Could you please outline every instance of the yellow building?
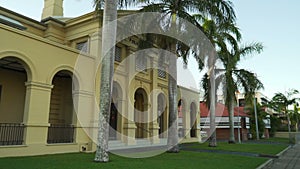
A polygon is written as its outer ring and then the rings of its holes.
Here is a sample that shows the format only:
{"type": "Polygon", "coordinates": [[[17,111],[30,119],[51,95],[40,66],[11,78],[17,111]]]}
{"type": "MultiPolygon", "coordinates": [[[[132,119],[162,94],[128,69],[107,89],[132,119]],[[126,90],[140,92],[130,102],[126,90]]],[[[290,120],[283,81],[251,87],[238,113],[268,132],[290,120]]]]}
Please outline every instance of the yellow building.
{"type": "MultiPolygon", "coordinates": [[[[100,53],[99,48],[100,37],[97,33],[102,26],[98,16],[93,12],[74,18],[63,18],[63,0],[45,0],[41,21],[34,20],[4,8],[0,7],[0,133],[0,157],[32,155],[86,151],[95,151],[95,140],[96,134],[98,105],[100,89],[100,78],[97,57],[100,53]]],[[[124,145],[133,147],[138,144],[137,140],[143,140],[152,144],[157,145],[165,143],[167,135],[168,117],[168,76],[164,70],[150,69],[139,71],[146,66],[150,67],[158,62],[158,56],[146,56],[141,61],[137,58],[127,56],[134,54],[137,50],[137,36],[124,40],[116,45],[115,70],[113,88],[113,95],[110,125],[110,149],[114,149],[114,143],[120,143],[124,145]],[[121,61],[125,60],[137,66],[123,66],[121,61]],[[136,74],[132,79],[127,76],[130,72],[136,74]]],[[[185,139],[181,141],[197,141],[201,139],[199,133],[199,93],[183,87],[178,87],[179,93],[178,99],[182,101],[182,107],[178,120],[179,124],[180,136],[185,139]]],[[[135,11],[119,11],[119,18],[135,11]]]]}

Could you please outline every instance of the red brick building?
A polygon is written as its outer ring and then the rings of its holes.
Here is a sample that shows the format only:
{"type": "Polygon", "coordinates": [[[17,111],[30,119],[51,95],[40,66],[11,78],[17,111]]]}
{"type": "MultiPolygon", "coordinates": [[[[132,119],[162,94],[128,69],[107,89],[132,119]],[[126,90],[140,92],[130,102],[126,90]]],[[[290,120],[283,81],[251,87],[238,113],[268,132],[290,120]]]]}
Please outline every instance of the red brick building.
{"type": "MultiPolygon", "coordinates": [[[[228,140],[230,131],[229,128],[229,113],[227,108],[224,104],[220,103],[217,103],[216,110],[216,130],[217,140],[228,140]]],[[[250,120],[249,115],[247,115],[244,111],[244,107],[235,107],[234,110],[234,125],[235,139],[237,142],[238,138],[238,132],[240,132],[240,137],[242,141],[248,140],[250,125],[250,120]]],[[[208,107],[207,107],[205,102],[200,102],[200,109],[201,123],[200,123],[202,131],[206,131],[208,134],[210,131],[210,113],[208,107]]]]}

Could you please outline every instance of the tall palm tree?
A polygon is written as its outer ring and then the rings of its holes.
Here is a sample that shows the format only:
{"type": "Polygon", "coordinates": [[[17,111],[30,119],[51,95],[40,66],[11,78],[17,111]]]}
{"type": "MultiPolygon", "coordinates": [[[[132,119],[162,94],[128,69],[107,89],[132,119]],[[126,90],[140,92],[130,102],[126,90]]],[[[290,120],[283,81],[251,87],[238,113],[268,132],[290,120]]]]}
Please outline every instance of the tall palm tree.
{"type": "MultiPolygon", "coordinates": [[[[282,112],[286,115],[288,123],[288,127],[289,137],[290,135],[291,130],[290,123],[290,115],[288,115],[292,112],[287,108],[290,106],[296,104],[296,102],[298,99],[299,98],[295,98],[294,95],[299,93],[299,91],[294,89],[290,89],[286,94],[284,94],[280,92],[275,94],[271,101],[271,105],[273,109],[279,111],[277,112],[282,112]]],[[[290,141],[291,141],[291,137],[290,136],[290,141]]]]}
{"type": "MultiPolygon", "coordinates": [[[[205,33],[211,42],[218,51],[219,54],[221,49],[226,49],[226,45],[229,44],[234,48],[237,49],[237,42],[241,40],[241,35],[233,20],[224,19],[220,21],[216,20],[203,18],[196,15],[195,17],[201,22],[203,23],[203,29],[205,33]]],[[[220,80],[223,76],[219,76],[217,82],[215,80],[215,73],[218,73],[218,71],[215,71],[215,63],[217,58],[211,56],[211,59],[216,59],[209,62],[211,62],[210,70],[208,74],[204,76],[202,80],[202,84],[206,94],[205,95],[206,103],[210,109],[210,130],[209,147],[216,147],[217,145],[216,137],[215,116],[216,91],[216,86],[219,86],[220,80]]]]}
{"type": "Polygon", "coordinates": [[[237,67],[238,63],[242,57],[246,56],[246,55],[254,53],[254,52],[259,53],[263,50],[262,44],[258,43],[252,43],[252,44],[237,48],[232,50],[222,49],[219,56],[224,66],[224,72],[222,75],[224,76],[223,81],[223,90],[225,94],[225,99],[226,99],[225,103],[228,109],[229,113],[229,120],[230,132],[229,143],[235,143],[234,130],[234,123],[233,119],[234,111],[234,106],[236,102],[236,98],[235,94],[237,90],[241,87],[246,94],[247,95],[255,93],[255,91],[263,88],[262,82],[257,78],[255,74],[251,72],[244,69],[238,69],[237,67]]]}
{"type": "MultiPolygon", "coordinates": [[[[116,30],[117,26],[106,26],[111,22],[117,19],[117,6],[118,0],[111,0],[109,1],[105,1],[103,14],[102,41],[102,52],[101,54],[103,58],[101,65],[101,78],[100,97],[100,101],[99,105],[100,109],[98,127],[97,148],[94,161],[97,162],[109,162],[108,147],[108,139],[110,108],[110,104],[111,99],[106,98],[111,98],[112,86],[112,80],[114,65],[113,67],[114,61],[114,47],[116,36],[116,30]]],[[[95,5],[98,11],[99,10],[104,1],[95,0],[95,5]]]]}
{"type": "MultiPolygon", "coordinates": [[[[238,42],[241,38],[238,30],[233,23],[222,24],[222,26],[214,26],[214,23],[211,21],[207,24],[210,29],[208,30],[217,30],[223,27],[229,28],[224,30],[220,32],[216,31],[215,35],[213,32],[207,32],[208,36],[212,36],[215,40],[212,39],[211,41],[218,46],[218,55],[220,60],[224,67],[224,69],[215,69],[216,81],[216,87],[222,87],[225,98],[225,104],[228,109],[229,113],[229,122],[230,130],[229,143],[235,143],[234,130],[234,123],[233,119],[234,111],[234,105],[236,101],[235,96],[236,91],[240,88],[242,88],[246,94],[247,99],[253,96],[254,92],[259,89],[263,88],[263,85],[259,79],[251,72],[244,69],[238,69],[237,66],[241,58],[245,56],[254,52],[260,53],[264,47],[259,43],[254,43],[243,47],[239,47],[238,42]]],[[[208,98],[209,94],[213,94],[215,92],[211,92],[211,85],[208,80],[208,75],[205,75],[202,80],[203,87],[205,91],[206,98],[208,98]]],[[[209,140],[211,140],[209,146],[216,146],[215,139],[215,135],[212,135],[213,138],[209,140]]],[[[210,107],[217,100],[208,100],[210,107]]]]}
{"type": "MultiPolygon", "coordinates": [[[[204,16],[225,17],[229,18],[227,19],[235,18],[235,14],[233,13],[232,6],[229,1],[221,0],[213,0],[209,1],[203,0],[152,0],[154,1],[149,1],[147,5],[141,10],[147,12],[158,12],[163,13],[165,17],[168,17],[168,19],[162,19],[165,21],[169,22],[168,26],[170,30],[174,33],[178,27],[177,18],[179,17],[188,21],[201,29],[202,29],[196,18],[192,16],[189,12],[194,12],[204,16]]],[[[176,78],[177,74],[176,69],[176,60],[172,58],[170,63],[169,61],[170,68],[171,68],[169,73],[173,75],[173,77],[169,76],[168,87],[169,85],[169,119],[168,142],[169,152],[178,152],[178,136],[177,125],[172,125],[177,123],[177,109],[176,105],[177,99],[177,82],[176,78]]],[[[168,40],[166,45],[168,50],[175,54],[180,46],[178,41],[174,40],[168,40]]],[[[185,54],[183,58],[186,63],[186,57],[188,52],[182,52],[185,54]]],[[[199,63],[200,69],[203,63],[199,63]]]]}
{"type": "MultiPolygon", "coordinates": [[[[169,107],[169,115],[168,138],[168,152],[179,152],[178,141],[177,118],[177,81],[176,76],[177,78],[177,62],[174,58],[169,60],[169,68],[168,85],[169,107]]],[[[186,4],[186,2],[179,0],[180,1],[163,0],[158,1],[153,1],[146,6],[140,11],[151,12],[160,12],[167,16],[166,23],[170,23],[163,29],[168,30],[173,32],[171,33],[175,33],[176,29],[176,21],[179,14],[180,17],[182,13],[185,13],[185,18],[194,23],[192,18],[187,12],[184,8],[188,7],[194,10],[196,8],[192,6],[195,1],[190,1],[190,4],[186,4]],[[184,3],[180,5],[180,2],[184,3]]],[[[176,55],[176,40],[171,38],[164,37],[165,48],[176,55]]]]}
{"type": "Polygon", "coordinates": [[[125,6],[138,1],[136,0],[111,0],[107,1],[101,0],[94,0],[94,5],[98,13],[101,9],[104,4],[103,16],[102,33],[102,49],[101,53],[102,57],[101,68],[101,76],[100,97],[100,101],[99,105],[100,109],[98,127],[97,148],[94,161],[97,162],[109,162],[108,147],[108,137],[109,127],[110,111],[111,99],[106,98],[111,98],[112,92],[112,86],[113,82],[112,79],[114,68],[115,45],[116,37],[116,33],[117,27],[116,22],[111,22],[117,19],[117,6],[125,6]],[[114,23],[110,25],[109,23],[114,23]]]}

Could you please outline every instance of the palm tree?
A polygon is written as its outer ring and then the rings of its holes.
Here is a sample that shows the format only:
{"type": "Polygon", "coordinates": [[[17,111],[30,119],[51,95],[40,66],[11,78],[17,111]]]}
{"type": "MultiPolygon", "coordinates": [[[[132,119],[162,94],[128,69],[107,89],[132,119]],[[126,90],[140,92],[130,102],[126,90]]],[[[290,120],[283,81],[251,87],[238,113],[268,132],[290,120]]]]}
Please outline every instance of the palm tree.
{"type": "MultiPolygon", "coordinates": [[[[117,6],[118,0],[112,0],[110,1],[106,1],[104,6],[103,17],[104,17],[103,21],[102,36],[102,54],[103,58],[101,66],[102,66],[101,71],[100,103],[99,107],[100,107],[98,130],[97,144],[97,148],[94,161],[97,162],[109,162],[108,147],[108,134],[110,110],[110,99],[106,98],[111,98],[113,69],[114,59],[114,48],[116,36],[116,26],[106,26],[111,22],[117,19],[117,6]]],[[[98,11],[103,2],[98,0],[94,2],[98,11]]]]}
{"type": "Polygon", "coordinates": [[[259,53],[263,50],[262,44],[258,43],[252,43],[252,44],[230,50],[230,51],[225,48],[222,49],[219,56],[224,66],[224,73],[220,76],[224,76],[223,87],[223,91],[226,93],[225,98],[226,99],[225,103],[228,109],[229,113],[229,118],[230,132],[229,143],[235,143],[234,130],[234,123],[233,119],[234,111],[234,107],[236,100],[235,92],[241,87],[246,94],[247,98],[258,90],[263,88],[263,84],[261,82],[256,76],[255,74],[251,72],[244,69],[237,69],[237,65],[241,58],[245,56],[254,52],[259,53]]]}
{"type": "MultiPolygon", "coordinates": [[[[226,43],[229,44],[235,48],[237,48],[237,42],[241,40],[241,35],[233,20],[224,20],[220,21],[209,19],[203,18],[196,15],[198,20],[203,23],[203,29],[205,33],[211,42],[219,51],[220,54],[220,49],[226,48],[226,43]]],[[[215,95],[216,91],[215,86],[219,86],[220,80],[223,76],[219,76],[216,85],[215,78],[215,68],[211,68],[215,65],[216,60],[213,60],[210,67],[209,75],[204,76],[202,80],[203,87],[206,93],[205,95],[206,103],[210,109],[210,128],[211,134],[210,132],[209,145],[211,147],[216,147],[217,145],[216,137],[215,116],[215,109],[216,97],[215,95]]],[[[213,57],[209,57],[212,59],[213,57]]]]}
{"type": "MultiPolygon", "coordinates": [[[[158,12],[162,13],[166,17],[169,19],[161,19],[168,22],[169,22],[167,30],[168,29],[174,33],[175,33],[176,29],[174,28],[178,28],[177,19],[179,17],[188,21],[196,26],[200,29],[203,29],[196,18],[188,12],[195,12],[201,14],[198,16],[213,16],[220,19],[220,17],[230,19],[235,18],[235,14],[233,12],[231,3],[229,1],[221,0],[213,0],[209,1],[201,0],[152,0],[141,10],[147,12],[158,12]]],[[[169,152],[178,152],[178,136],[177,125],[173,125],[177,119],[177,109],[176,105],[177,99],[177,81],[175,77],[177,76],[176,67],[176,60],[172,58],[169,64],[170,68],[171,68],[169,73],[173,75],[173,77],[169,76],[168,87],[169,85],[169,119],[168,142],[169,152]]],[[[167,49],[173,53],[179,53],[177,49],[181,46],[179,42],[173,39],[169,40],[166,40],[167,44],[165,44],[167,49]]],[[[183,57],[186,64],[187,62],[187,53],[185,50],[183,57]]],[[[202,68],[203,63],[199,61],[199,67],[202,68]]],[[[184,49],[189,50],[189,47],[184,49]]],[[[200,61],[200,59],[196,59],[200,61]]]]}
{"type": "MultiPolygon", "coordinates": [[[[225,103],[228,109],[229,113],[229,118],[230,132],[229,143],[235,143],[234,130],[234,125],[233,116],[235,100],[235,93],[239,87],[242,87],[246,94],[247,98],[253,95],[254,91],[263,88],[263,84],[258,80],[254,73],[248,71],[244,69],[237,69],[237,65],[241,58],[245,56],[254,52],[260,53],[264,47],[259,43],[254,43],[247,46],[241,47],[238,46],[238,42],[234,39],[239,39],[240,35],[238,32],[238,29],[234,28],[234,25],[227,25],[231,28],[223,33],[219,40],[216,40],[215,42],[219,48],[218,53],[220,59],[225,69],[216,69],[216,86],[223,87],[223,91],[225,95],[226,102],[225,103]],[[230,52],[228,48],[228,44],[232,46],[230,52]],[[230,35],[231,33],[235,34],[235,37],[230,35]],[[222,38],[226,37],[226,39],[222,38]]],[[[207,79],[207,74],[202,80],[204,91],[205,89],[206,96],[209,96],[210,90],[210,85],[207,79]]],[[[210,146],[215,146],[215,140],[211,138],[210,146]]],[[[215,39],[219,39],[217,35],[215,39]]],[[[212,32],[211,35],[215,35],[212,32]]],[[[212,103],[209,104],[212,105],[212,103]]]]}
{"type": "Polygon", "coordinates": [[[104,4],[103,16],[102,33],[102,52],[101,54],[103,58],[101,63],[101,72],[100,101],[99,105],[100,109],[99,118],[97,144],[97,148],[94,161],[97,162],[109,162],[108,147],[108,139],[110,112],[111,99],[106,98],[111,98],[112,92],[112,79],[114,67],[115,44],[116,38],[116,31],[117,27],[116,22],[111,22],[117,19],[117,5],[121,6],[128,5],[137,1],[133,0],[129,1],[123,0],[111,0],[107,1],[101,0],[94,0],[94,5],[98,13],[101,9],[104,4]],[[112,24],[109,27],[109,23],[114,23],[112,24]]]}
{"type": "MultiPolygon", "coordinates": [[[[176,80],[177,74],[177,63],[176,59],[169,59],[169,68],[168,85],[169,107],[169,115],[168,138],[168,152],[179,152],[178,141],[177,118],[177,78],[176,80]]],[[[188,7],[189,8],[194,10],[196,8],[192,5],[196,2],[194,1],[188,1],[191,2],[187,4],[186,1],[178,0],[180,1],[162,0],[158,1],[154,1],[148,4],[140,11],[149,12],[160,12],[169,18],[165,20],[171,24],[166,24],[167,26],[163,29],[171,31],[175,34],[176,28],[176,22],[178,15],[181,16],[184,12],[185,16],[185,19],[187,19],[193,23],[193,18],[187,12],[184,8],[188,7]]],[[[175,39],[164,37],[164,44],[165,48],[175,54],[176,54],[176,45],[177,43],[175,39]]]]}
{"type": "Polygon", "coordinates": [[[282,112],[286,115],[288,123],[288,130],[290,138],[290,141],[292,141],[291,138],[291,133],[290,135],[291,130],[290,123],[290,115],[288,115],[292,112],[287,108],[290,106],[296,104],[296,102],[298,99],[299,98],[295,98],[294,95],[299,93],[299,91],[294,89],[290,89],[286,94],[284,94],[280,92],[275,94],[271,101],[271,106],[273,109],[279,111],[277,112],[282,112]]]}

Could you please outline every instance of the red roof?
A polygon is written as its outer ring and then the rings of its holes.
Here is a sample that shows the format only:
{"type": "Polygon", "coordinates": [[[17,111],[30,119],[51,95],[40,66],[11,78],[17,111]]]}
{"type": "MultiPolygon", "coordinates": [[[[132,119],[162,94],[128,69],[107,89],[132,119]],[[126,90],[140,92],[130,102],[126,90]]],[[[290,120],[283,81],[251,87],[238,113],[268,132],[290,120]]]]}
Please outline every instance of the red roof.
{"type": "MultiPolygon", "coordinates": [[[[224,104],[218,103],[217,102],[216,113],[216,117],[228,117],[229,115],[228,109],[227,108],[224,104]]],[[[201,102],[200,105],[200,116],[203,117],[207,117],[209,116],[209,112],[208,107],[207,107],[205,102],[201,102]]],[[[235,107],[234,110],[234,116],[249,117],[249,115],[244,112],[244,107],[235,107]]]]}

